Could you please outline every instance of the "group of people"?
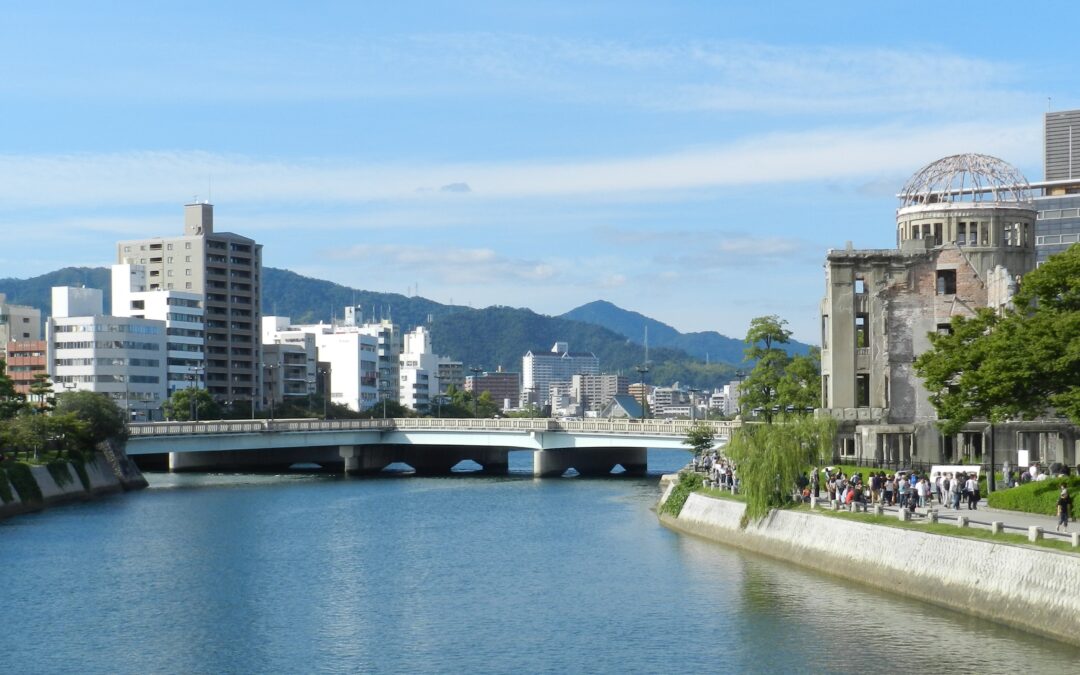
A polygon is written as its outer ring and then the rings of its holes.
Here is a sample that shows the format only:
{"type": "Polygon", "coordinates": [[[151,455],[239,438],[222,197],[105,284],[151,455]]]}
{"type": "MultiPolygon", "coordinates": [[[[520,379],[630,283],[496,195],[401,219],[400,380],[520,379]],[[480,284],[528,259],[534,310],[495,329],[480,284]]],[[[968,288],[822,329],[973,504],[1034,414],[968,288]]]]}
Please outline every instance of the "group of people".
{"type": "Polygon", "coordinates": [[[920,476],[915,472],[899,472],[871,471],[866,478],[858,471],[847,477],[842,470],[827,469],[815,470],[808,479],[805,475],[799,481],[798,487],[804,496],[812,495],[819,497],[822,482],[830,500],[838,500],[843,504],[855,504],[864,506],[868,503],[895,506],[912,510],[931,507],[936,499],[939,505],[959,510],[963,502],[970,511],[976,509],[981,497],[977,474],[971,473],[935,473],[932,477],[920,476]]]}
{"type": "Polygon", "coordinates": [[[714,451],[695,458],[695,470],[706,473],[713,483],[723,488],[732,489],[736,487],[738,480],[734,465],[714,451]]]}

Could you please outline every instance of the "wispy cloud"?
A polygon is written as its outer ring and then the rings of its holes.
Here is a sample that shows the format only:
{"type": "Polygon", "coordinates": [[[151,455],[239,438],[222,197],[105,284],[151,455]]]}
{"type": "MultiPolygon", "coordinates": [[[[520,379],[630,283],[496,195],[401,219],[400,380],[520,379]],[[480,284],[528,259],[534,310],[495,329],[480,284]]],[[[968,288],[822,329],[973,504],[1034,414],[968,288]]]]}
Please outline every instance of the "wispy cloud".
{"type": "Polygon", "coordinates": [[[358,244],[342,250],[326,252],[326,256],[336,261],[361,261],[374,267],[393,270],[395,274],[408,274],[419,272],[458,284],[481,283],[493,283],[512,281],[544,281],[554,276],[555,270],[552,265],[534,260],[509,258],[487,248],[453,248],[387,244],[358,244]]]}
{"type": "Polygon", "coordinates": [[[657,154],[552,162],[504,162],[436,165],[393,165],[307,160],[282,161],[200,152],[155,152],[38,156],[0,155],[0,201],[11,207],[173,203],[185,197],[178,186],[202,185],[207,175],[215,176],[215,191],[235,201],[274,203],[290,201],[356,203],[380,200],[441,199],[508,199],[640,194],[732,186],[807,181],[861,179],[886,173],[910,173],[936,158],[957,152],[982,151],[1021,164],[1037,163],[1039,124],[1027,122],[1009,125],[963,124],[919,128],[888,126],[849,131],[830,129],[762,135],[719,146],[657,154]],[[465,184],[457,176],[466,177],[470,192],[417,192],[417,186],[465,184]]]}

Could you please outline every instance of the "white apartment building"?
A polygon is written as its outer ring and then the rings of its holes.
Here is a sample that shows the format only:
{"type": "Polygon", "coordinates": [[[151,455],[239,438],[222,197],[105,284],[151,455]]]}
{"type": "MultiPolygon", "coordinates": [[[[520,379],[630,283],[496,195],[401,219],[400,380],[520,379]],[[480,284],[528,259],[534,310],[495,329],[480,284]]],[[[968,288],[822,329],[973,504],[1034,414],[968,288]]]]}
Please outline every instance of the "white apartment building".
{"type": "Polygon", "coordinates": [[[379,360],[378,353],[379,345],[377,335],[364,333],[359,326],[321,324],[291,325],[287,317],[266,317],[270,320],[263,323],[264,331],[261,337],[268,335],[280,337],[283,342],[296,341],[290,335],[297,333],[305,333],[313,336],[316,354],[312,372],[316,376],[307,380],[313,384],[318,377],[315,370],[319,361],[329,365],[330,401],[360,411],[370,409],[380,400],[378,396],[379,360]]]}
{"type": "Polygon", "coordinates": [[[399,399],[401,404],[419,412],[425,412],[430,408],[435,396],[440,395],[439,372],[440,358],[433,352],[430,333],[423,325],[404,335],[403,347],[399,361],[399,399]]]}
{"type": "Polygon", "coordinates": [[[57,391],[78,390],[107,394],[135,420],[159,419],[161,405],[167,396],[166,375],[166,325],[164,321],[132,317],[106,316],[103,311],[103,292],[99,289],[53,287],[52,292],[53,316],[49,317],[46,327],[46,350],[48,371],[57,391]]]}
{"type": "Polygon", "coordinates": [[[723,412],[725,416],[731,416],[739,413],[739,405],[740,393],[739,388],[742,384],[742,380],[734,380],[723,387],[724,405],[723,412]]]}
{"type": "Polygon", "coordinates": [[[528,403],[535,403],[542,405],[552,403],[550,396],[550,385],[554,382],[570,383],[573,375],[578,374],[595,375],[599,373],[599,359],[590,352],[569,352],[568,343],[560,341],[555,343],[549,353],[528,351],[523,358],[522,372],[523,400],[528,403]]]}
{"type": "Polygon", "coordinates": [[[149,290],[147,267],[139,264],[118,264],[111,267],[112,316],[154,319],[165,322],[166,332],[167,395],[171,396],[176,391],[193,387],[204,388],[205,360],[205,345],[203,295],[189,291],[167,290],[149,290]]]}

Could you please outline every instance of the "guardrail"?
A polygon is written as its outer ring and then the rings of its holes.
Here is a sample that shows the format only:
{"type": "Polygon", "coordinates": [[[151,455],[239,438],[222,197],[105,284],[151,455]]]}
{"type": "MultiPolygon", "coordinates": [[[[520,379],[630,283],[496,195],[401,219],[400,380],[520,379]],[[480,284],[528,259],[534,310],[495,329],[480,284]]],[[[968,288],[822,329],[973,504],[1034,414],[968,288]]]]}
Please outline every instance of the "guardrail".
{"type": "Polygon", "coordinates": [[[193,422],[158,422],[129,424],[129,433],[132,438],[181,435],[230,434],[278,432],[317,432],[374,430],[389,431],[431,430],[436,431],[537,432],[588,433],[645,436],[685,436],[691,427],[704,424],[711,427],[718,438],[727,438],[740,423],[731,421],[645,420],[566,420],[527,418],[476,419],[470,418],[392,418],[388,419],[358,419],[336,420],[301,419],[253,420],[216,420],[193,422]]]}

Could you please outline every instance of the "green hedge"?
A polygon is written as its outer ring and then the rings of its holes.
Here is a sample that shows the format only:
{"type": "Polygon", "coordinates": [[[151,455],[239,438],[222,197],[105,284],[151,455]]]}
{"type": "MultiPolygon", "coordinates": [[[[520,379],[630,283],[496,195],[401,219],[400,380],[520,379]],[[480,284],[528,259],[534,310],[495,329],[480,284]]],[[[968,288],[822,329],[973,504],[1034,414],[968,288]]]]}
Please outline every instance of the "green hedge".
{"type": "Polygon", "coordinates": [[[680,476],[679,482],[677,483],[668,499],[662,506],[661,511],[677,517],[681,511],[690,494],[697,490],[703,486],[704,478],[702,475],[694,472],[682,472],[680,476]]]}
{"type": "Polygon", "coordinates": [[[1056,515],[1056,503],[1058,499],[1062,483],[1067,483],[1074,500],[1078,499],[1077,493],[1080,489],[1080,476],[1069,478],[1049,478],[1044,481],[1035,481],[1012,488],[996,491],[988,495],[987,502],[989,507],[1048,515],[1056,515]]]}

